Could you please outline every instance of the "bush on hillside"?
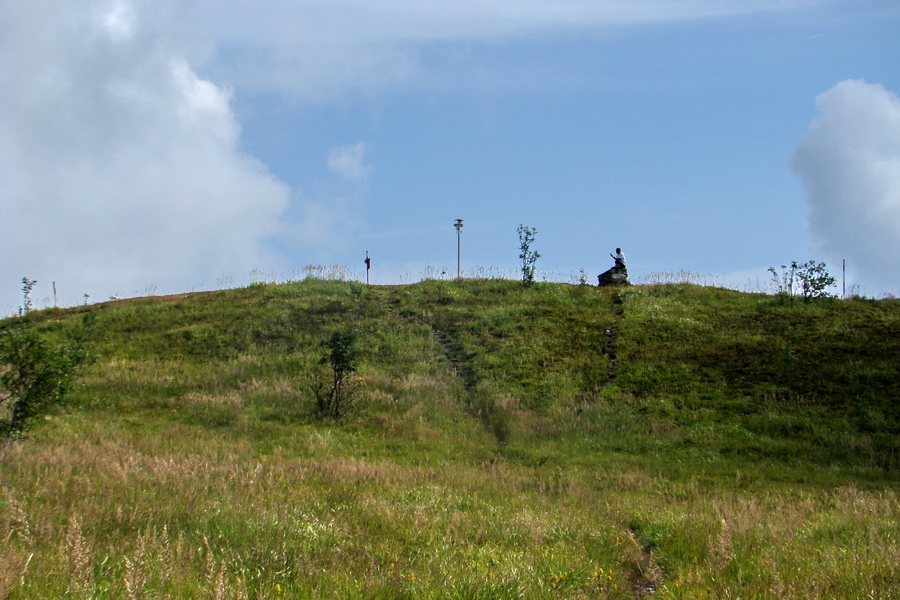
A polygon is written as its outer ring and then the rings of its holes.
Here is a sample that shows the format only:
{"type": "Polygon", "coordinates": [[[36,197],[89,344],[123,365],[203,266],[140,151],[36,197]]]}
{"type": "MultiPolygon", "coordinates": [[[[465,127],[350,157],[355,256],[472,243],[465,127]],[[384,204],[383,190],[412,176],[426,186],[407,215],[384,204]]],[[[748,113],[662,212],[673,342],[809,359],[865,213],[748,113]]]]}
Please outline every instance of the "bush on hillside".
{"type": "Polygon", "coordinates": [[[835,284],[835,279],[830,275],[824,262],[817,263],[811,260],[801,264],[793,260],[790,265],[782,265],[780,272],[773,267],[769,267],[768,271],[772,274],[776,294],[792,299],[799,295],[807,302],[815,298],[820,298],[833,296],[827,289],[835,284]]]}
{"type": "Polygon", "coordinates": [[[82,344],[75,341],[53,347],[41,338],[26,324],[21,324],[0,333],[0,437],[7,438],[18,435],[25,431],[32,420],[63,400],[68,391],[78,368],[88,362],[88,356],[82,344]]]}
{"type": "Polygon", "coordinates": [[[330,371],[327,375],[318,370],[311,386],[320,417],[339,418],[347,412],[355,396],[355,390],[349,379],[350,375],[355,372],[359,351],[356,341],[356,334],[351,330],[339,330],[332,333],[330,337],[321,344],[326,351],[321,363],[330,367],[330,371]]]}

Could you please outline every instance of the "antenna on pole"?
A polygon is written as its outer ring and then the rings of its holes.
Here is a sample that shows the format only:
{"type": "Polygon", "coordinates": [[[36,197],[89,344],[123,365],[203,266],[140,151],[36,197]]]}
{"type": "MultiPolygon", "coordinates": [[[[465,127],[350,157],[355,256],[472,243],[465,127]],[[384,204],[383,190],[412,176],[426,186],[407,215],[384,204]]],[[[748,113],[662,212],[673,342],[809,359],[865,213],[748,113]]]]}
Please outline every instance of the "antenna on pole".
{"type": "Polygon", "coordinates": [[[366,267],[366,280],[367,286],[369,283],[369,272],[371,268],[371,260],[368,253],[368,250],[366,250],[366,257],[364,263],[365,261],[366,267]]]}

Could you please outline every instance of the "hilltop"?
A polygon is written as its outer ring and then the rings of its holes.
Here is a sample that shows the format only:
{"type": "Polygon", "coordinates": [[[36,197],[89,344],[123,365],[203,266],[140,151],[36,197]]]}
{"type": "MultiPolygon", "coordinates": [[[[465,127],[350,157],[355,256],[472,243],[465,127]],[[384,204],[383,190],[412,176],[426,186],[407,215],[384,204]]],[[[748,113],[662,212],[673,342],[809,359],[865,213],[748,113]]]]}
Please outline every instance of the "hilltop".
{"type": "Polygon", "coordinates": [[[724,597],[854,597],[875,589],[885,598],[900,584],[900,509],[895,492],[900,472],[900,305],[896,300],[823,300],[807,303],[766,295],[681,284],[611,288],[545,283],[528,287],[508,280],[430,281],[396,288],[311,279],[295,283],[106,303],[66,310],[58,323],[47,310],[26,317],[51,340],[81,330],[96,357],[65,404],[22,439],[0,449],[0,537],[11,542],[0,551],[0,573],[12,574],[0,597],[33,598],[71,594],[77,597],[426,598],[665,598],[724,597]],[[318,418],[310,391],[330,332],[352,328],[359,351],[355,404],[340,420],[318,418]]]}

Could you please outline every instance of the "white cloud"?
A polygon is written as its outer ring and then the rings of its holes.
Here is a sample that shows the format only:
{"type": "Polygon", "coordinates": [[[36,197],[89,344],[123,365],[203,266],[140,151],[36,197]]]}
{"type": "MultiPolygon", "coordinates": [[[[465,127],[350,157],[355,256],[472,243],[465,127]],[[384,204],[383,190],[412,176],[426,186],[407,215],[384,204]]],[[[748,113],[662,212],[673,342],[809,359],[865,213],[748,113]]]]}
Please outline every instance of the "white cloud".
{"type": "Polygon", "coordinates": [[[465,38],[509,36],[556,27],[589,27],[709,18],[760,12],[786,11],[821,4],[826,0],[605,0],[496,0],[489,2],[481,0],[458,0],[452,3],[416,0],[302,0],[288,3],[281,0],[259,0],[251,4],[238,0],[198,0],[213,29],[220,32],[221,38],[239,41],[301,42],[305,39],[313,39],[320,43],[354,40],[370,43],[451,40],[465,38]]]}
{"type": "Polygon", "coordinates": [[[116,0],[113,4],[111,8],[102,13],[102,22],[114,40],[119,41],[132,37],[136,23],[136,15],[132,6],[125,0],[116,0]]]}
{"type": "Polygon", "coordinates": [[[900,98],[881,86],[857,80],[846,80],[817,97],[818,116],[796,149],[792,164],[805,185],[809,199],[809,229],[814,241],[833,264],[845,257],[848,262],[848,276],[871,294],[887,292],[897,294],[900,286],[900,98]]]}
{"type": "Polygon", "coordinates": [[[551,0],[458,0],[451,2],[412,0],[260,0],[250,3],[240,0],[196,0],[198,19],[219,43],[219,51],[209,66],[238,85],[277,91],[286,91],[319,101],[348,90],[380,88],[405,81],[424,71],[421,50],[427,46],[507,39],[537,33],[545,34],[628,25],[671,22],[800,9],[830,0],[551,0]]]}
{"type": "Polygon", "coordinates": [[[352,145],[336,148],[329,153],[328,164],[329,169],[344,178],[353,181],[359,181],[365,178],[371,172],[371,167],[365,162],[368,146],[363,141],[352,145]]]}
{"type": "Polygon", "coordinates": [[[154,285],[161,291],[182,291],[222,274],[244,275],[275,260],[266,243],[278,233],[279,219],[289,205],[290,190],[237,147],[240,130],[231,109],[229,92],[199,77],[173,45],[161,11],[144,20],[139,5],[124,0],[71,3],[64,0],[39,0],[33,3],[5,3],[0,12],[6,35],[0,38],[0,167],[0,196],[3,217],[0,221],[0,313],[8,313],[21,302],[18,283],[23,275],[39,281],[35,294],[46,294],[54,279],[70,303],[86,292],[96,299],[115,293],[130,294],[154,285]]]}

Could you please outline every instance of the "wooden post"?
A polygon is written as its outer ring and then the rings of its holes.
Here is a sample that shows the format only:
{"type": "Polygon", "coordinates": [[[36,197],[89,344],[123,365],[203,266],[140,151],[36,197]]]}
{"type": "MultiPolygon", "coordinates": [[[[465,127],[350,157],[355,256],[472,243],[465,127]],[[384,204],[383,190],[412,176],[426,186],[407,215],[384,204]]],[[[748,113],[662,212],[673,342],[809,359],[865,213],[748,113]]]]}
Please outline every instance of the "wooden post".
{"type": "Polygon", "coordinates": [[[842,258],[842,299],[845,299],[846,295],[845,275],[846,273],[846,260],[842,258]]]}

